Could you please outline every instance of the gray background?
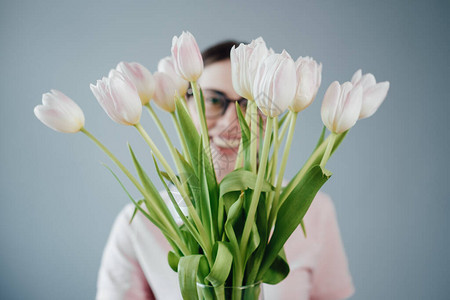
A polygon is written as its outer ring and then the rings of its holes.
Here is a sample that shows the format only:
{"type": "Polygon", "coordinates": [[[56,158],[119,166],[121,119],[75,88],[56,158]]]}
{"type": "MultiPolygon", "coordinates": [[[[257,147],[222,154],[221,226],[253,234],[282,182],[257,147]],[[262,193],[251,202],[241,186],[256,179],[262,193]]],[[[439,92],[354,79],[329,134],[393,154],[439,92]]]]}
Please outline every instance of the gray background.
{"type": "MultiPolygon", "coordinates": [[[[447,299],[450,293],[449,224],[449,113],[449,6],[447,1],[251,1],[191,2],[183,1],[2,1],[0,5],[1,124],[0,292],[0,299],[93,299],[95,292],[96,278],[103,248],[115,216],[129,201],[115,180],[99,162],[112,163],[83,134],[61,134],[46,128],[33,115],[33,107],[41,102],[41,94],[52,88],[61,90],[79,103],[86,115],[86,126],[131,167],[126,145],[128,140],[147,166],[152,168],[147,148],[134,129],[114,124],[102,110],[91,93],[88,85],[104,75],[121,60],[140,62],[155,72],[158,60],[169,54],[172,36],[189,29],[195,36],[201,48],[226,38],[249,40],[261,36],[278,52],[285,48],[294,56],[310,55],[323,63],[323,83],[315,103],[300,117],[287,176],[293,175],[314,145],[321,128],[320,103],[327,86],[334,80],[347,81],[358,68],[374,74],[379,81],[390,80],[391,87],[386,101],[374,116],[357,124],[328,165],[335,174],[323,189],[333,197],[356,289],[355,299],[447,299]]],[[[157,143],[163,143],[146,112],[142,121],[157,143]]],[[[164,114],[164,120],[171,129],[170,119],[164,114]]]]}

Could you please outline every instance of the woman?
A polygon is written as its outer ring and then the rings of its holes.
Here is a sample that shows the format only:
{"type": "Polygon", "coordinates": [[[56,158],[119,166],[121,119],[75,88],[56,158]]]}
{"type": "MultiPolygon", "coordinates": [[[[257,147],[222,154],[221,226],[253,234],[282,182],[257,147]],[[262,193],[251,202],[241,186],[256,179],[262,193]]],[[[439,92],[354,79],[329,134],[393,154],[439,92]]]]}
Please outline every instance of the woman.
{"type": "MultiPolygon", "coordinates": [[[[168,266],[167,257],[170,246],[158,229],[147,219],[138,213],[130,225],[129,222],[134,210],[134,204],[129,204],[120,213],[116,219],[104,252],[98,278],[97,299],[181,299],[177,274],[168,266]]],[[[265,299],[343,299],[349,297],[354,291],[337,223],[333,205],[329,197],[319,192],[304,219],[309,238],[305,238],[300,228],[295,231],[285,245],[285,249],[290,268],[290,272],[286,279],[276,286],[264,285],[265,299]]],[[[238,42],[226,41],[209,48],[202,53],[205,68],[198,82],[204,91],[207,122],[216,172],[219,180],[234,168],[240,137],[239,125],[233,101],[239,101],[244,108],[246,103],[233,89],[231,75],[230,50],[238,42]]],[[[198,125],[199,121],[192,98],[188,92],[187,101],[193,119],[198,125]]]]}

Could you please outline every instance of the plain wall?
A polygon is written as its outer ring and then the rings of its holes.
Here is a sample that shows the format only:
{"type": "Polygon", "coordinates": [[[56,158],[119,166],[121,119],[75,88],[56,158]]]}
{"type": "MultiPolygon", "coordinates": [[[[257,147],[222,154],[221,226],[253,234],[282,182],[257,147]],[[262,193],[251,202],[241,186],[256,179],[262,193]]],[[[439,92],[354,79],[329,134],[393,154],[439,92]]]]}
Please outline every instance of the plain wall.
{"type": "MultiPolygon", "coordinates": [[[[115,216],[129,200],[111,175],[99,162],[113,163],[82,134],[61,134],[47,128],[34,117],[33,107],[41,102],[41,94],[53,88],[63,91],[82,107],[86,116],[86,127],[114,151],[126,165],[132,166],[126,145],[129,141],[148,168],[153,168],[148,149],[133,129],[113,123],[102,110],[89,89],[89,85],[104,76],[120,61],[138,61],[154,72],[160,58],[169,55],[172,37],[187,29],[194,34],[201,48],[227,38],[249,41],[261,35],[277,52],[285,49],[294,57],[310,55],[323,64],[323,81],[316,100],[299,118],[286,177],[293,176],[312,149],[321,130],[320,107],[325,90],[332,81],[346,82],[358,68],[373,73],[379,81],[390,81],[391,87],[385,102],[374,116],[356,124],[327,166],[335,174],[323,188],[334,200],[356,290],[353,299],[447,299],[450,293],[449,228],[450,197],[449,164],[449,74],[450,34],[448,1],[216,1],[2,1],[0,5],[0,89],[1,177],[0,200],[0,299],[94,299],[97,274],[103,249],[115,216]]],[[[148,115],[144,112],[143,123],[158,144],[164,144],[148,115]]],[[[175,134],[167,115],[160,113],[171,134],[175,134]]]]}

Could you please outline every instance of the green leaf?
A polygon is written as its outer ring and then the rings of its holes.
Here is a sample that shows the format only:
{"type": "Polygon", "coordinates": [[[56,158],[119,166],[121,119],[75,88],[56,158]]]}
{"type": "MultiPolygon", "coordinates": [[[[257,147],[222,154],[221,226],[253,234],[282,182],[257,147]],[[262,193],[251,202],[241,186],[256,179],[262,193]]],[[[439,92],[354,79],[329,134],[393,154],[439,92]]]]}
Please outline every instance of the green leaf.
{"type": "Polygon", "coordinates": [[[157,210],[158,218],[160,218],[168,220],[173,228],[178,228],[178,227],[172,215],[166,205],[159,192],[154,185],[138,161],[131,147],[128,143],[129,150],[131,155],[137,172],[144,188],[151,198],[146,200],[145,202],[148,209],[150,212],[153,208],[157,210]],[[150,205],[150,201],[154,201],[152,206],[150,205]],[[161,215],[158,214],[161,213],[161,215]]]}
{"type": "MultiPolygon", "coordinates": [[[[249,171],[248,171],[241,168],[234,170],[226,175],[222,180],[219,186],[220,192],[220,197],[230,192],[236,191],[240,191],[250,189],[254,190],[256,183],[257,175],[249,171]]],[[[262,192],[266,192],[273,191],[274,187],[266,181],[263,181],[262,192]]]]}
{"type": "MultiPolygon", "coordinates": [[[[131,224],[138,210],[139,209],[135,208],[132,216],[129,222],[129,224],[131,224]]],[[[142,199],[138,201],[137,200],[137,205],[140,206],[145,200],[146,199],[142,199]]]]}
{"type": "Polygon", "coordinates": [[[322,169],[319,165],[314,165],[307,173],[287,198],[279,210],[276,219],[275,227],[271,238],[266,250],[258,277],[261,279],[275,259],[285,243],[293,232],[299,225],[310,206],[315,196],[320,189],[330,176],[329,172],[322,169]]]}
{"type": "Polygon", "coordinates": [[[303,219],[300,224],[301,228],[305,238],[307,238],[307,234],[305,225],[303,221],[303,219]]]}
{"type": "MultiPolygon", "coordinates": [[[[161,175],[172,184],[174,185],[174,183],[170,176],[167,172],[161,171],[161,175]]],[[[175,176],[181,181],[179,176],[177,175],[175,176]]]]}
{"type": "Polygon", "coordinates": [[[244,260],[244,263],[245,265],[249,258],[254,252],[258,247],[260,244],[261,240],[256,223],[253,223],[250,236],[248,243],[247,250],[244,260]]]}
{"type": "Polygon", "coordinates": [[[184,239],[191,254],[201,254],[200,249],[200,245],[202,245],[201,241],[198,241],[192,234],[190,228],[189,230],[185,224],[180,225],[180,229],[184,236],[184,239]]]}
{"type": "Polygon", "coordinates": [[[202,267],[199,266],[202,264],[207,264],[206,259],[203,255],[190,255],[181,257],[178,264],[178,275],[181,292],[184,300],[198,300],[197,291],[197,275],[202,272],[198,272],[202,267]]]}
{"type": "Polygon", "coordinates": [[[123,184],[118,177],[112,170],[110,167],[105,164],[103,164],[111,173],[118,182],[125,192],[129,198],[133,203],[138,210],[148,219],[156,226],[159,228],[169,243],[175,251],[181,254],[182,253],[178,246],[175,243],[168,232],[166,227],[161,223],[159,219],[156,219],[153,215],[151,210],[149,210],[149,214],[139,206],[137,202],[133,199],[123,184]]]}
{"type": "Polygon", "coordinates": [[[263,282],[269,284],[277,284],[286,278],[289,273],[290,269],[287,261],[286,258],[279,255],[277,255],[277,256],[266,273],[264,275],[262,279],[263,282]]]}
{"type": "Polygon", "coordinates": [[[228,211],[228,217],[225,223],[225,233],[228,238],[231,252],[232,252],[234,258],[233,277],[233,286],[237,281],[241,285],[242,275],[242,261],[240,256],[239,243],[235,232],[233,227],[236,221],[243,213],[242,209],[244,197],[244,193],[241,193],[237,200],[231,206],[228,211]]]}
{"type": "Polygon", "coordinates": [[[266,198],[266,193],[262,193],[258,204],[256,217],[255,221],[255,225],[258,231],[260,241],[258,246],[252,257],[250,257],[248,264],[247,262],[246,273],[247,283],[254,283],[256,279],[258,272],[260,266],[264,255],[265,250],[269,236],[267,221],[266,198]]]}
{"type": "Polygon", "coordinates": [[[185,177],[187,181],[189,189],[192,195],[193,201],[194,199],[193,205],[196,206],[195,200],[200,198],[200,183],[195,171],[194,170],[191,165],[187,162],[181,153],[177,150],[176,151],[181,163],[182,170],[185,174],[184,178],[185,177]]]}
{"type": "MultiPolygon", "coordinates": [[[[197,202],[200,208],[200,216],[206,230],[209,230],[209,235],[210,233],[211,240],[215,240],[213,235],[214,233],[212,222],[213,223],[212,213],[211,208],[211,203],[206,172],[204,167],[205,165],[204,152],[199,149],[199,161],[203,163],[199,165],[198,171],[200,183],[200,196],[197,202]]],[[[202,141],[200,141],[200,145],[202,145],[202,141]]]]}
{"type": "MultiPolygon", "coordinates": [[[[203,175],[202,190],[206,192],[203,193],[202,201],[208,199],[208,203],[207,203],[209,211],[211,223],[211,232],[213,233],[214,237],[218,237],[218,228],[217,223],[218,217],[219,203],[219,189],[213,163],[209,155],[208,156],[206,152],[201,154],[203,155],[198,159],[202,159],[202,171],[203,175]],[[208,194],[208,198],[203,198],[207,194],[208,194]]],[[[210,151],[208,148],[204,151],[210,151]]],[[[204,145],[201,142],[200,145],[204,145]]]]}
{"type": "Polygon", "coordinates": [[[145,218],[146,217],[159,228],[163,231],[161,232],[167,233],[164,226],[161,224],[159,220],[157,220],[151,216],[144,210],[140,207],[140,206],[132,197],[121,181],[111,168],[105,164],[103,164],[112,174],[114,177],[118,182],[129,198],[135,205],[136,209],[137,209],[144,214],[145,218]]]}
{"type": "MultiPolygon", "coordinates": [[[[293,190],[294,185],[296,181],[297,177],[301,176],[302,173],[306,173],[315,165],[319,165],[324,154],[327,145],[327,139],[325,139],[316,150],[312,152],[318,151],[317,155],[310,161],[311,157],[305,164],[290,181],[287,186],[283,190],[280,196],[281,202],[291,194],[293,190]],[[312,166],[308,169],[304,169],[308,166],[307,165],[312,166]]],[[[343,140],[348,132],[348,130],[337,135],[331,154],[336,150],[343,140]]]]}
{"type": "Polygon", "coordinates": [[[241,191],[239,190],[237,191],[229,192],[223,195],[221,198],[223,200],[223,204],[225,209],[225,212],[228,214],[231,207],[237,200],[241,194],[241,191]]]}
{"type": "Polygon", "coordinates": [[[180,256],[176,254],[172,251],[169,251],[168,254],[168,261],[169,265],[173,271],[177,272],[178,268],[178,264],[180,259],[180,256]]]}
{"type": "Polygon", "coordinates": [[[238,218],[243,212],[242,210],[244,193],[241,193],[237,200],[231,206],[228,212],[228,217],[225,224],[225,232],[230,242],[234,255],[235,258],[239,256],[239,245],[233,226],[238,218]]]}
{"type": "Polygon", "coordinates": [[[181,130],[186,142],[188,150],[188,154],[192,163],[192,165],[197,166],[199,162],[197,158],[198,154],[198,149],[200,141],[200,136],[195,126],[189,113],[179,99],[175,99],[176,109],[176,113],[178,121],[179,121],[181,130]]]}
{"type": "Polygon", "coordinates": [[[198,233],[193,225],[186,217],[179,207],[179,206],[174,197],[171,191],[164,180],[156,160],[154,156],[152,155],[156,170],[159,177],[164,186],[165,189],[177,213],[191,234],[197,241],[198,243],[202,245],[202,241],[198,233]]]}
{"type": "Polygon", "coordinates": [[[216,243],[215,247],[217,247],[217,254],[213,265],[209,274],[205,279],[211,282],[211,284],[215,287],[219,286],[224,284],[230,272],[233,260],[233,256],[227,244],[220,241],[216,243]]]}

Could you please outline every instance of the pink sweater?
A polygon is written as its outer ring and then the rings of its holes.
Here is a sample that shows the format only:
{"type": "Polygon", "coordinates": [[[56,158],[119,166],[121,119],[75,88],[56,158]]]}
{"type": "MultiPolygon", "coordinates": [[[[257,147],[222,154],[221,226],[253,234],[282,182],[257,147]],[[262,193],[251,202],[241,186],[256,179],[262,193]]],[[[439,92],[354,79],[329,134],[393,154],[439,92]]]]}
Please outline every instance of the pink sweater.
{"type": "MultiPolygon", "coordinates": [[[[178,284],[177,274],[168,266],[167,253],[171,249],[168,243],[158,229],[139,212],[133,222],[129,224],[134,208],[134,204],[129,204],[120,213],[116,219],[103,254],[101,265],[98,276],[97,291],[97,300],[113,300],[124,299],[128,300],[147,299],[169,300],[182,299],[178,284]]],[[[286,279],[277,285],[263,285],[265,300],[283,299],[316,300],[324,300],[343,299],[353,295],[354,289],[339,231],[334,207],[330,198],[325,194],[319,193],[305,216],[304,221],[308,236],[306,239],[299,227],[285,244],[286,255],[290,266],[290,272],[286,279]]]]}

